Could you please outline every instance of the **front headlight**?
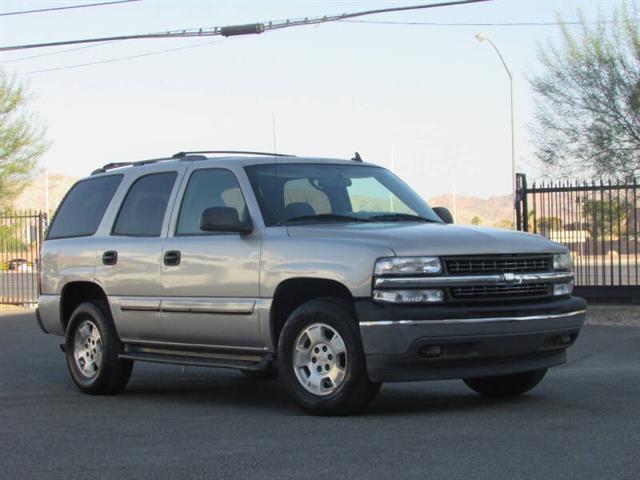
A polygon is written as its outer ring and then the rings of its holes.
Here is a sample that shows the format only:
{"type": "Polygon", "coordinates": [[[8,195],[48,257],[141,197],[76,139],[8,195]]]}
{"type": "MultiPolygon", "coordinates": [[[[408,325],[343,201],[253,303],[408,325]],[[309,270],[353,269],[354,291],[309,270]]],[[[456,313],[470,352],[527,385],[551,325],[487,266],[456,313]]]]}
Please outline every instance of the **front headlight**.
{"type": "Polygon", "coordinates": [[[382,258],[377,260],[374,271],[375,275],[400,274],[437,274],[442,271],[442,267],[438,257],[392,257],[388,258],[382,258]]]}
{"type": "Polygon", "coordinates": [[[573,268],[573,263],[571,255],[568,253],[564,253],[562,254],[555,254],[553,257],[553,264],[554,270],[559,271],[571,271],[573,268]]]}

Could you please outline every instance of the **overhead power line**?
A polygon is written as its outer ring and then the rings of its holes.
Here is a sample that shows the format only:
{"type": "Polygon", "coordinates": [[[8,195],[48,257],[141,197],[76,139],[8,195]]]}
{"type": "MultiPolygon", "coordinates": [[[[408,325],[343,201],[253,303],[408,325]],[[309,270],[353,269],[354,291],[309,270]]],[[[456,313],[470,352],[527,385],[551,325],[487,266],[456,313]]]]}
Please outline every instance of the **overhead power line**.
{"type": "Polygon", "coordinates": [[[299,18],[242,25],[236,25],[217,27],[171,31],[160,33],[141,34],[71,40],[3,47],[0,47],[0,51],[7,51],[90,43],[145,39],[170,38],[183,38],[213,36],[233,36],[251,34],[259,34],[267,31],[333,22],[371,15],[394,12],[435,8],[486,2],[491,0],[458,0],[443,2],[368,10],[329,16],[299,18]]]}
{"type": "Polygon", "coordinates": [[[5,60],[3,59],[1,63],[8,63],[17,62],[39,58],[44,57],[56,55],[97,47],[111,43],[112,42],[104,42],[102,43],[97,43],[93,44],[85,45],[78,47],[51,52],[28,56],[16,58],[12,58],[11,60],[5,60]]]}
{"type": "MultiPolygon", "coordinates": [[[[556,26],[559,24],[557,21],[551,22],[469,22],[465,23],[455,22],[428,22],[406,21],[387,21],[365,20],[343,20],[344,23],[378,24],[383,25],[396,25],[419,26],[453,26],[476,27],[491,27],[498,26],[496,27],[539,26],[556,26]]],[[[566,25],[580,25],[584,22],[576,21],[560,21],[561,24],[566,25]]],[[[601,23],[599,22],[586,22],[589,23],[601,23]]],[[[606,22],[610,24],[615,22],[606,22]]]]}
{"type": "Polygon", "coordinates": [[[48,72],[72,69],[94,65],[111,63],[133,59],[164,54],[172,52],[196,48],[218,43],[224,42],[226,39],[217,39],[215,40],[187,46],[158,50],[132,55],[101,60],[83,63],[50,68],[23,72],[17,75],[37,74],[48,72]]]}
{"type": "Polygon", "coordinates": [[[20,15],[25,14],[48,12],[55,11],[73,9],[82,8],[103,6],[108,5],[128,3],[140,1],[141,0],[113,0],[115,1],[110,1],[98,3],[64,6],[30,10],[18,11],[12,12],[0,13],[0,16],[20,15]]]}

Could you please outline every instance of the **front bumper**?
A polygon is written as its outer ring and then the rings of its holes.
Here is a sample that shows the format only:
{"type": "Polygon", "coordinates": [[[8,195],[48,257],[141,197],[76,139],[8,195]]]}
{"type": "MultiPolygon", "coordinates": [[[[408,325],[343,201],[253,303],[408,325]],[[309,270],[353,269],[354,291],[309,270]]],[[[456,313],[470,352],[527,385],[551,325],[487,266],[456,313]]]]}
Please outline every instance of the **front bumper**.
{"type": "Polygon", "coordinates": [[[382,305],[366,300],[357,301],[356,306],[369,377],[373,381],[403,381],[492,376],[550,367],[566,362],[566,348],[573,344],[585,319],[585,301],[579,298],[571,297],[541,302],[495,305],[416,307],[382,305]]]}

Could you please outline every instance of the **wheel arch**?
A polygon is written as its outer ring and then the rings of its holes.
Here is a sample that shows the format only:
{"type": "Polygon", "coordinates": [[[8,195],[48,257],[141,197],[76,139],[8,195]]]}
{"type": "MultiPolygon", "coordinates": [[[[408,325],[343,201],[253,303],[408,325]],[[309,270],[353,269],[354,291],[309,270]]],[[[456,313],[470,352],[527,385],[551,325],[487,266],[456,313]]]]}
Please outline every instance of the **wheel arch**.
{"type": "Polygon", "coordinates": [[[66,332],[67,326],[73,312],[81,303],[92,301],[103,301],[107,309],[109,305],[106,294],[101,286],[96,283],[88,281],[74,281],[66,284],[61,291],[60,310],[60,319],[63,331],[66,332]]]}
{"type": "Polygon", "coordinates": [[[356,315],[353,295],[345,285],[337,280],[309,277],[294,277],[282,281],[275,289],[270,311],[270,327],[273,344],[276,351],[280,333],[286,321],[293,311],[301,305],[313,299],[331,297],[341,299],[348,308],[356,315]]]}

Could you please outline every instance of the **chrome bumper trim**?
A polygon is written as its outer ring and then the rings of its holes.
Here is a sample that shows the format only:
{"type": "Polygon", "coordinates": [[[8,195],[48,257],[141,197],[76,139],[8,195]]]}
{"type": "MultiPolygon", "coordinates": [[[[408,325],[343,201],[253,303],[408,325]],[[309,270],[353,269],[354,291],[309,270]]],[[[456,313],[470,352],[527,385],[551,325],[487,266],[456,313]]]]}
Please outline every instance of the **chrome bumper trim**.
{"type": "Polygon", "coordinates": [[[508,317],[469,318],[459,319],[441,319],[419,320],[370,321],[359,322],[360,327],[372,327],[410,325],[445,324],[458,324],[481,323],[508,322],[513,322],[541,320],[570,317],[585,314],[586,310],[580,310],[559,314],[536,315],[530,316],[508,317]]]}
{"type": "Polygon", "coordinates": [[[404,277],[381,277],[375,278],[374,285],[375,288],[393,288],[402,287],[409,288],[432,287],[473,286],[498,285],[516,285],[534,283],[547,282],[551,283],[572,281],[574,277],[572,272],[545,272],[541,273],[508,274],[483,275],[455,276],[404,277]]]}

